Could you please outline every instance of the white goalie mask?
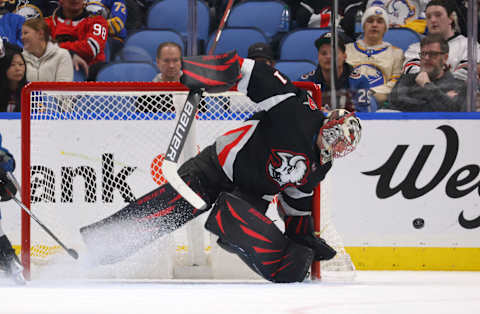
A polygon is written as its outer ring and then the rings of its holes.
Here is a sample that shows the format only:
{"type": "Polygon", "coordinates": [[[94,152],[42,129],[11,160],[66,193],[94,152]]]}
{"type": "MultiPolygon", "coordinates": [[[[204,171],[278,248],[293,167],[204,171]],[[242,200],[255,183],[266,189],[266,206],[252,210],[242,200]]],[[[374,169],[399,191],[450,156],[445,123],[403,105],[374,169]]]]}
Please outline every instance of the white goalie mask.
{"type": "Polygon", "coordinates": [[[361,127],[360,120],[356,117],[355,113],[342,109],[337,109],[330,112],[321,128],[317,142],[319,144],[322,164],[326,163],[334,158],[338,158],[343,157],[355,150],[361,138],[361,127]]]}

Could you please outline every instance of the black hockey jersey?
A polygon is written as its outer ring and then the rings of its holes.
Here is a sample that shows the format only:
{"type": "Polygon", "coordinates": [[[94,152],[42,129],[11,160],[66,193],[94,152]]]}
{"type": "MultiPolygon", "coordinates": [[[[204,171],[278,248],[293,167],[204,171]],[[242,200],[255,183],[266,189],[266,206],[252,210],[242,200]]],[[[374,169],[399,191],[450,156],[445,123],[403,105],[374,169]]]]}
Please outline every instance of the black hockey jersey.
{"type": "Polygon", "coordinates": [[[322,112],[311,106],[304,92],[298,89],[283,75],[277,70],[265,64],[244,58],[242,66],[242,78],[238,85],[238,90],[245,93],[251,100],[258,104],[261,110],[255,114],[240,127],[228,132],[216,140],[216,149],[219,162],[228,178],[241,190],[251,195],[267,200],[279,193],[280,204],[288,215],[309,215],[311,208],[311,200],[315,186],[323,179],[331,166],[331,162],[324,165],[320,165],[320,153],[315,143],[320,128],[325,118],[322,112]]]}

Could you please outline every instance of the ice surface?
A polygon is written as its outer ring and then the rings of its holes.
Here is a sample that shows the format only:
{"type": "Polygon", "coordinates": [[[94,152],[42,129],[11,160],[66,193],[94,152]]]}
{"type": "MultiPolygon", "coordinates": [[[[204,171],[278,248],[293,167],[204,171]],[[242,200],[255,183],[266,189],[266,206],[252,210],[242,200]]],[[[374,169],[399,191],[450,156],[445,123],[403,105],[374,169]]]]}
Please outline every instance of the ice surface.
{"type": "Polygon", "coordinates": [[[63,313],[113,313],[117,314],[128,313],[226,313],[230,314],[245,313],[305,314],[316,313],[386,313],[390,314],[421,313],[459,313],[463,314],[480,313],[480,272],[419,272],[391,271],[377,272],[358,271],[355,279],[326,279],[320,282],[310,282],[291,284],[274,284],[263,281],[183,281],[179,280],[159,281],[115,281],[71,280],[67,281],[39,280],[32,281],[23,287],[15,286],[9,279],[0,278],[0,313],[63,313]]]}

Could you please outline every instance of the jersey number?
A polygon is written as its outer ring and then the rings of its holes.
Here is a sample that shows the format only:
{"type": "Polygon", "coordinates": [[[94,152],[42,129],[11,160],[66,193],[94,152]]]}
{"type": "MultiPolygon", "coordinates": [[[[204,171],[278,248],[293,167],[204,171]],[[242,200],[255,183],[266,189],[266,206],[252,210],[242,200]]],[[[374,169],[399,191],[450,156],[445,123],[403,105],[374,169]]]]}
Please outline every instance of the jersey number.
{"type": "Polygon", "coordinates": [[[357,89],[358,95],[358,99],[357,97],[358,103],[368,103],[368,95],[367,90],[363,89],[359,89],[358,91],[357,89]]]}
{"type": "Polygon", "coordinates": [[[275,71],[273,75],[284,85],[286,85],[288,81],[286,78],[281,75],[279,71],[275,71]]]}
{"type": "Polygon", "coordinates": [[[105,27],[104,27],[100,24],[94,24],[93,27],[93,35],[97,36],[101,36],[101,37],[104,41],[106,38],[107,31],[105,27]]]}

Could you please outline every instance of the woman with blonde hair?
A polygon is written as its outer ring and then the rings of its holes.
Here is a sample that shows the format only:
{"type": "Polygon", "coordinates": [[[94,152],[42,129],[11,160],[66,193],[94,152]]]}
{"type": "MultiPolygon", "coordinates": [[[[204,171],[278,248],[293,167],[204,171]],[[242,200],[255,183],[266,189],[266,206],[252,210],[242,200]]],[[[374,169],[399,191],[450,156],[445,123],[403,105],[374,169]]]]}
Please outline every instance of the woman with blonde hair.
{"type": "Polygon", "coordinates": [[[31,82],[34,81],[73,81],[73,66],[72,59],[68,50],[61,48],[50,40],[49,28],[44,20],[40,18],[36,18],[25,21],[22,28],[22,39],[24,47],[23,55],[25,59],[27,67],[27,80],[31,82]]]}

